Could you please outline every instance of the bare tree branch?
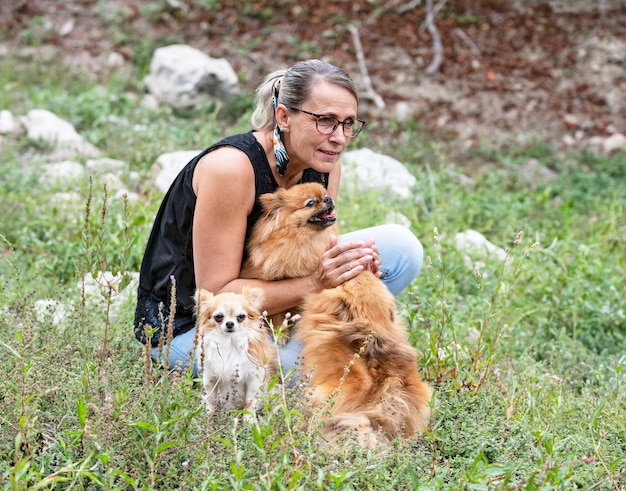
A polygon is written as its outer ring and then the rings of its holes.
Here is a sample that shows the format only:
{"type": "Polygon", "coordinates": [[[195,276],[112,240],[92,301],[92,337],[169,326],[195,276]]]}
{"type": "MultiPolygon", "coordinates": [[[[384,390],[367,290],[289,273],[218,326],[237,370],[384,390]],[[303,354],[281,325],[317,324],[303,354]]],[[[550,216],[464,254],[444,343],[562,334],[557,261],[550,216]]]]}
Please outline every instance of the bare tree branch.
{"type": "Polygon", "coordinates": [[[355,48],[358,62],[365,88],[365,92],[363,96],[373,101],[377,108],[381,109],[385,108],[385,103],[381,96],[373,89],[372,83],[368,73],[358,31],[358,30],[354,25],[350,24],[347,27],[351,34],[355,48]]]}
{"type": "Polygon", "coordinates": [[[427,4],[430,3],[430,7],[426,4],[427,11],[429,10],[432,12],[432,16],[429,22],[428,16],[421,25],[420,28],[422,30],[428,29],[428,23],[434,20],[438,14],[445,4],[447,0],[440,0],[438,4],[432,7],[432,3],[427,0],[427,4]]]}
{"type": "Polygon", "coordinates": [[[443,6],[447,0],[440,1],[436,8],[433,8],[433,0],[426,0],[426,17],[425,26],[432,38],[434,55],[430,64],[426,70],[426,74],[432,74],[440,70],[440,68],[443,62],[443,47],[439,33],[439,32],[435,24],[435,18],[438,12],[443,6]]]}
{"type": "Polygon", "coordinates": [[[412,0],[400,6],[396,9],[399,14],[405,13],[406,12],[414,8],[420,4],[421,4],[421,0],[412,0]]]}
{"type": "Polygon", "coordinates": [[[465,42],[468,47],[469,47],[473,54],[477,56],[481,56],[481,54],[480,50],[467,34],[461,29],[459,28],[455,28],[453,32],[465,42]]]}
{"type": "Polygon", "coordinates": [[[371,14],[367,17],[363,23],[365,25],[369,25],[376,22],[378,18],[393,9],[399,14],[405,13],[421,4],[422,0],[411,0],[405,3],[401,3],[405,0],[390,0],[382,6],[373,10],[371,14]]]}

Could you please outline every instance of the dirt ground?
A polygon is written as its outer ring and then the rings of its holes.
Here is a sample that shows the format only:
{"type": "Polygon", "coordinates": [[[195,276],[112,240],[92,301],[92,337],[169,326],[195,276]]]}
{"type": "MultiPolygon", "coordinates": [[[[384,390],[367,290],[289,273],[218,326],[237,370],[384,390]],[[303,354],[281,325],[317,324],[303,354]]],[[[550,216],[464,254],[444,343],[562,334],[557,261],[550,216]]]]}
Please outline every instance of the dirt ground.
{"type": "Polygon", "coordinates": [[[376,122],[390,117],[416,120],[423,128],[450,135],[467,147],[484,140],[502,143],[526,143],[539,136],[561,149],[586,147],[595,138],[626,132],[626,1],[597,2],[598,7],[576,13],[566,12],[535,0],[446,0],[434,23],[442,44],[442,64],[434,74],[426,73],[434,57],[433,33],[426,24],[426,1],[279,0],[274,2],[229,0],[111,0],[107,1],[1,0],[0,23],[5,49],[20,49],[27,38],[62,49],[71,60],[96,73],[117,59],[128,63],[140,56],[141,39],[162,44],[187,43],[214,57],[226,57],[240,76],[243,90],[252,91],[264,73],[308,57],[326,58],[349,71],[363,89],[368,76],[374,93],[382,97],[385,107],[378,107],[365,91],[361,107],[363,117],[373,121],[369,134],[376,136],[376,122]],[[366,71],[359,65],[355,39],[361,44],[366,71]],[[356,26],[357,37],[346,26],[356,26]]]}

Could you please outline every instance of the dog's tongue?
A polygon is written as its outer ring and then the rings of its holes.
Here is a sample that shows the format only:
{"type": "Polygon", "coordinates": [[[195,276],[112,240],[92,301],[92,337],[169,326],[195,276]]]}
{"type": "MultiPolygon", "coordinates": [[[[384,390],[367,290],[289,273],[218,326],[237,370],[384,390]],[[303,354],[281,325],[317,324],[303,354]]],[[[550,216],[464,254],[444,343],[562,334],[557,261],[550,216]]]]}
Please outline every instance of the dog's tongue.
{"type": "Polygon", "coordinates": [[[315,224],[323,226],[328,226],[332,224],[336,221],[336,215],[333,213],[322,213],[324,214],[317,215],[309,219],[309,223],[315,224]]]}

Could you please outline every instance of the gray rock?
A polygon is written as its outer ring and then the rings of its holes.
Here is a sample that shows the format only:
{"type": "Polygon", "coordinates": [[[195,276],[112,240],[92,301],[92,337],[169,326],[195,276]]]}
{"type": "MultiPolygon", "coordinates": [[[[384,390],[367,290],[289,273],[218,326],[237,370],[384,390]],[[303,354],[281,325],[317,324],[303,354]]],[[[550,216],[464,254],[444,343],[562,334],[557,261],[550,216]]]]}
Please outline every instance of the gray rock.
{"type": "Polygon", "coordinates": [[[42,177],[45,182],[51,185],[59,186],[64,188],[69,187],[73,187],[74,181],[81,179],[85,176],[85,170],[83,165],[77,162],[68,160],[44,165],[43,168],[42,177]]]}
{"type": "Polygon", "coordinates": [[[617,152],[621,151],[626,152],[626,136],[620,133],[616,133],[608,137],[595,136],[588,139],[587,143],[591,150],[600,155],[605,156],[610,156],[617,152]]]}
{"type": "Polygon", "coordinates": [[[107,308],[107,303],[111,301],[110,310],[111,320],[117,322],[126,322],[128,318],[129,307],[135,303],[139,278],[139,272],[130,272],[113,274],[111,271],[99,272],[95,274],[89,273],[84,275],[83,279],[78,282],[77,287],[80,292],[84,289],[85,299],[89,308],[107,308]],[[128,282],[125,286],[121,283],[124,281],[128,282]]]}
{"type": "Polygon", "coordinates": [[[187,45],[171,45],[156,49],[151,62],[149,75],[144,80],[151,94],[161,103],[177,108],[190,107],[202,102],[225,99],[238,92],[238,78],[229,62],[225,59],[212,58],[200,51],[187,45]]]}
{"type": "Polygon", "coordinates": [[[389,211],[386,216],[386,223],[391,224],[397,224],[402,225],[407,228],[410,228],[412,224],[410,219],[400,212],[396,211],[389,211]]]}
{"type": "Polygon", "coordinates": [[[123,172],[127,172],[128,168],[127,163],[119,160],[108,158],[102,158],[98,159],[91,159],[87,160],[85,166],[88,171],[94,173],[101,174],[105,174],[109,172],[118,173],[123,172]]]}
{"type": "Polygon", "coordinates": [[[22,116],[20,119],[26,130],[26,137],[32,140],[38,140],[47,142],[53,145],[56,157],[70,158],[73,156],[81,156],[94,157],[99,155],[99,150],[80,135],[76,131],[72,124],[60,118],[53,113],[43,109],[35,109],[28,112],[27,116],[22,116]]]}
{"type": "Polygon", "coordinates": [[[6,110],[2,110],[0,113],[0,135],[8,135],[17,134],[21,131],[21,126],[19,122],[13,115],[10,111],[6,110]]]}
{"type": "Polygon", "coordinates": [[[342,186],[354,191],[363,191],[369,189],[380,191],[386,191],[399,198],[405,200],[410,198],[417,179],[405,167],[402,163],[391,157],[382,154],[376,153],[368,148],[345,152],[342,158],[342,186]]]}
{"type": "Polygon", "coordinates": [[[51,326],[54,327],[59,328],[66,319],[73,309],[72,309],[71,305],[66,305],[52,299],[40,299],[34,302],[34,311],[37,322],[41,324],[48,324],[47,328],[51,326]]]}
{"type": "Polygon", "coordinates": [[[155,187],[162,192],[166,192],[175,178],[183,167],[200,152],[195,150],[185,151],[183,150],[160,155],[157,159],[156,168],[157,176],[155,182],[155,187]]]}
{"type": "Polygon", "coordinates": [[[619,151],[626,152],[626,136],[620,133],[616,133],[604,139],[603,146],[603,151],[605,155],[609,156],[619,151]]]}
{"type": "Polygon", "coordinates": [[[465,253],[473,259],[494,259],[503,261],[507,258],[507,254],[505,250],[493,244],[482,234],[474,230],[469,229],[464,232],[457,233],[455,237],[455,242],[457,250],[465,253]]]}

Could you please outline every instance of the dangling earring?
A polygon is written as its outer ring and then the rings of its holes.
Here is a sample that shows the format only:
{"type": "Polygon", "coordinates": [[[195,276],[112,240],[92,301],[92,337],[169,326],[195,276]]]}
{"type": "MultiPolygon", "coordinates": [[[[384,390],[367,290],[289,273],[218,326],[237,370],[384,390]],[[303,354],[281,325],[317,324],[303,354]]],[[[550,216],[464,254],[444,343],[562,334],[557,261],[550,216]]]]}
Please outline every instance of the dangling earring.
{"type": "MultiPolygon", "coordinates": [[[[276,163],[277,168],[280,175],[284,176],[289,161],[289,157],[280,136],[281,129],[279,129],[276,119],[276,111],[278,104],[278,88],[280,81],[274,83],[272,91],[272,98],[275,117],[275,122],[273,140],[276,163]]],[[[286,127],[285,129],[282,131],[286,131],[286,127]]]]}

